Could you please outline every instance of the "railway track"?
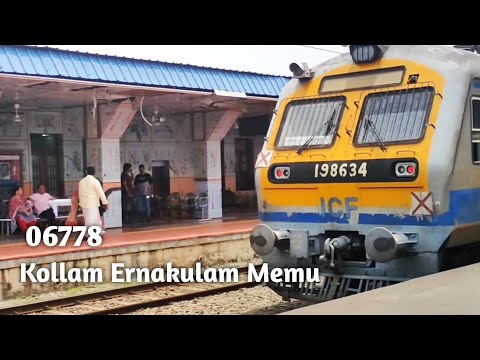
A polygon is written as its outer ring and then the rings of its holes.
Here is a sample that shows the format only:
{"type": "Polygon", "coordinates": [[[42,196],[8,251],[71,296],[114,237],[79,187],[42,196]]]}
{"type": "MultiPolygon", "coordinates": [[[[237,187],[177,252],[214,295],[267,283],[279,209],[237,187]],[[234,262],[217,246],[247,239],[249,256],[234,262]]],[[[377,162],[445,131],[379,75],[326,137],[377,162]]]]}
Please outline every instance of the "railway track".
{"type": "Polygon", "coordinates": [[[0,315],[25,315],[29,314],[70,315],[94,315],[125,314],[141,309],[163,306],[177,302],[233,291],[244,288],[258,286],[259,284],[246,281],[247,268],[239,268],[240,281],[234,284],[202,283],[185,284],[181,283],[164,283],[144,284],[125,288],[108,290],[104,291],[33,303],[0,309],[0,315]],[[244,277],[245,281],[240,280],[244,277]]]}

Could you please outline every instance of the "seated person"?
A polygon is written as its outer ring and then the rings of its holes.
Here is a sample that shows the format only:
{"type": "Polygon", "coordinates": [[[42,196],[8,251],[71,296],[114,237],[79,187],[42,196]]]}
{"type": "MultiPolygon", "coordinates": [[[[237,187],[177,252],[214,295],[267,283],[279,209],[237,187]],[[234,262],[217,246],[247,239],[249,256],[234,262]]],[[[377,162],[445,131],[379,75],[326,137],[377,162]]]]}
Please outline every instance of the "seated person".
{"type": "Polygon", "coordinates": [[[12,233],[19,227],[21,231],[25,233],[29,227],[37,225],[37,221],[32,209],[29,203],[23,194],[23,188],[20,186],[15,186],[14,190],[14,194],[9,202],[9,216],[12,221],[11,225],[12,233]]]}
{"type": "Polygon", "coordinates": [[[34,202],[34,207],[37,213],[38,217],[42,219],[46,219],[49,225],[54,225],[55,221],[55,215],[49,203],[50,200],[54,200],[55,198],[45,191],[47,190],[44,185],[39,185],[38,192],[32,195],[28,199],[34,202]]]}

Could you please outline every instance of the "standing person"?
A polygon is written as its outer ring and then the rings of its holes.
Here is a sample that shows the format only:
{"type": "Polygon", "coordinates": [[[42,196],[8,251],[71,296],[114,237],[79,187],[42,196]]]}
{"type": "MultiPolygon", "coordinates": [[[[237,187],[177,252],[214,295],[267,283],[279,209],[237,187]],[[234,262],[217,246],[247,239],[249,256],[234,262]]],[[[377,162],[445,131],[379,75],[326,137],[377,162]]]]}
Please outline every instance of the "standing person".
{"type": "Polygon", "coordinates": [[[130,223],[130,215],[132,210],[134,191],[134,187],[133,182],[134,182],[132,165],[129,163],[125,163],[123,166],[123,171],[121,175],[121,185],[122,193],[121,191],[122,199],[122,222],[126,224],[130,223]]]}
{"type": "Polygon", "coordinates": [[[24,195],[22,186],[15,186],[14,193],[9,202],[9,216],[12,221],[11,226],[12,234],[19,227],[22,232],[26,233],[27,229],[32,226],[36,226],[37,222],[36,218],[30,205],[24,195]]]}
{"type": "Polygon", "coordinates": [[[150,208],[151,186],[152,182],[153,184],[153,179],[151,175],[145,172],[145,167],[142,163],[139,167],[140,174],[135,177],[134,186],[135,184],[136,195],[138,206],[139,218],[140,222],[146,221],[149,222],[151,221],[150,216],[150,208]]]}
{"type": "Polygon", "coordinates": [[[42,184],[38,186],[38,191],[26,199],[30,199],[33,203],[38,216],[41,219],[46,219],[49,226],[54,225],[55,223],[55,214],[53,210],[50,205],[49,201],[56,198],[46,192],[46,187],[42,184]]]}
{"type": "MultiPolygon", "coordinates": [[[[99,210],[100,217],[102,225],[102,230],[105,230],[104,216],[103,216],[106,210],[103,203],[102,203],[101,199],[99,199],[100,203],[99,210]]],[[[100,179],[99,182],[103,190],[103,183],[100,179]]]]}
{"type": "Polygon", "coordinates": [[[86,227],[94,226],[98,226],[102,229],[101,234],[102,235],[106,234],[102,227],[102,223],[99,211],[100,203],[100,198],[105,209],[108,209],[108,202],[100,182],[93,176],[95,173],[95,168],[91,166],[87,168],[87,174],[79,183],[79,205],[82,209],[84,217],[85,225],[86,227]]]}

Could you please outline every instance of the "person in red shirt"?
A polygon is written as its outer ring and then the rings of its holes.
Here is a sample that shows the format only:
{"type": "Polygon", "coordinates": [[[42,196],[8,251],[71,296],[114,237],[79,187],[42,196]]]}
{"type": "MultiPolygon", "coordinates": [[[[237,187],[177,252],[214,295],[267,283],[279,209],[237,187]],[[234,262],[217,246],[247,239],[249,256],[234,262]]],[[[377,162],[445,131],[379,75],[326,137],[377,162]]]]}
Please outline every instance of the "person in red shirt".
{"type": "Polygon", "coordinates": [[[36,216],[33,213],[32,208],[28,201],[24,196],[23,189],[21,186],[15,186],[14,190],[14,194],[11,198],[9,202],[9,216],[12,221],[11,226],[12,234],[18,227],[24,234],[29,227],[38,225],[37,224],[36,216]]]}

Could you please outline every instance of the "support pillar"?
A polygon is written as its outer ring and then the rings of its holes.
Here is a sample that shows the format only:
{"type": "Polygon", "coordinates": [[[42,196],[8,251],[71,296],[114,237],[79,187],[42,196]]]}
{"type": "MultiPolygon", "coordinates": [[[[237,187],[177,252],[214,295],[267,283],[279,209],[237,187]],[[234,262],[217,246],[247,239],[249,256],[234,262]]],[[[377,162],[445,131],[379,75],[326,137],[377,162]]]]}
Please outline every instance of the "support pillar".
{"type": "Polygon", "coordinates": [[[237,110],[229,110],[218,116],[207,118],[206,127],[206,139],[205,143],[206,165],[206,175],[208,194],[208,214],[209,218],[220,218],[223,216],[222,205],[221,156],[221,142],[231,128],[242,112],[237,110]]]}
{"type": "MultiPolygon", "coordinates": [[[[86,147],[86,166],[94,166],[96,171],[95,177],[103,182],[103,188],[106,192],[110,189],[115,188],[121,188],[121,183],[120,178],[121,174],[120,151],[120,138],[128,127],[130,123],[137,111],[135,104],[128,99],[120,103],[104,105],[98,108],[95,117],[91,111],[87,121],[87,131],[88,137],[86,147]]],[[[104,216],[106,227],[122,227],[122,221],[121,192],[115,192],[115,196],[108,201],[114,201],[114,204],[110,204],[109,209],[104,216]]]]}

